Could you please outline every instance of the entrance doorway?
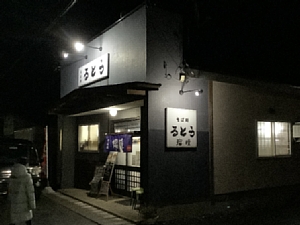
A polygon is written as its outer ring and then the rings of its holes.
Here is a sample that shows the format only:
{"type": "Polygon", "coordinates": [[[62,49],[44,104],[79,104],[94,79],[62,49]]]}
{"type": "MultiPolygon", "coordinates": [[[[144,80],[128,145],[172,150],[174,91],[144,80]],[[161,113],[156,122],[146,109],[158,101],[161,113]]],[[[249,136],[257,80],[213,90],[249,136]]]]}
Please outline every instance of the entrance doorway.
{"type": "Polygon", "coordinates": [[[126,133],[132,135],[132,152],[119,152],[115,165],[114,170],[114,174],[112,183],[113,187],[115,193],[127,196],[130,196],[130,192],[132,188],[136,187],[140,187],[141,174],[140,171],[140,156],[141,152],[140,147],[141,146],[140,141],[140,119],[132,119],[134,120],[120,121],[114,121],[113,124],[114,129],[114,133],[126,133]]]}

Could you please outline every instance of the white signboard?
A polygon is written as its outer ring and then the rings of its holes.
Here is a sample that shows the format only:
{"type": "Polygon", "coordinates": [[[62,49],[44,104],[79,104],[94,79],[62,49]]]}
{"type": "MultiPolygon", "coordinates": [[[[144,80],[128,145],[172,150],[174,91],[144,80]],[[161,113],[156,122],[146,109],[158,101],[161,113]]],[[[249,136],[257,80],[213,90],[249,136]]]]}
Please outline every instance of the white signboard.
{"type": "Polygon", "coordinates": [[[102,79],[107,78],[109,74],[108,75],[109,67],[109,54],[106,54],[101,56],[79,68],[78,75],[78,86],[82,86],[96,81],[102,79]]]}
{"type": "Polygon", "coordinates": [[[168,148],[197,148],[197,110],[192,110],[173,108],[166,108],[166,144],[168,148]]]}

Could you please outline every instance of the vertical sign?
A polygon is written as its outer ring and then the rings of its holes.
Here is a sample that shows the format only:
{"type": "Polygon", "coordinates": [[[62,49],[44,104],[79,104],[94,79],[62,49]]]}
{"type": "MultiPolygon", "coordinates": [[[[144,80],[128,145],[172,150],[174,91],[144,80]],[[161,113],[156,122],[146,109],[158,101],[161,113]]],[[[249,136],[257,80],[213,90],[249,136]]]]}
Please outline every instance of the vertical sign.
{"type": "Polygon", "coordinates": [[[109,54],[105,54],[79,68],[78,73],[78,85],[79,87],[96,81],[102,79],[107,78],[109,74],[109,54]]]}
{"type": "Polygon", "coordinates": [[[173,108],[166,108],[166,148],[197,148],[197,110],[192,110],[173,108]]]}

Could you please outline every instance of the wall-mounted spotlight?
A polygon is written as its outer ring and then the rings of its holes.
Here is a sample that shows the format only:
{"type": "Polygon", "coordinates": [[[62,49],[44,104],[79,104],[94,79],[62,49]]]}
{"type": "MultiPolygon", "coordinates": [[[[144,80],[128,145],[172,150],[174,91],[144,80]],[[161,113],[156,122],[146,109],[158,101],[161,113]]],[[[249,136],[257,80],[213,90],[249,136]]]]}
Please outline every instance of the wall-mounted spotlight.
{"type": "Polygon", "coordinates": [[[83,51],[84,47],[83,43],[79,42],[75,42],[74,45],[74,49],[78,52],[79,52],[83,51]]]}
{"type": "Polygon", "coordinates": [[[78,41],[74,43],[74,47],[77,52],[79,52],[83,51],[85,47],[91,48],[94,49],[99,49],[97,50],[102,51],[102,47],[100,47],[88,46],[88,45],[86,46],[81,42],[78,41]]]}
{"type": "Polygon", "coordinates": [[[201,89],[195,91],[195,96],[198,96],[203,93],[203,90],[201,89]]]}
{"type": "Polygon", "coordinates": [[[73,59],[75,58],[76,59],[80,58],[81,59],[86,59],[89,57],[86,55],[72,54],[71,54],[67,52],[63,51],[62,54],[62,58],[64,59],[68,59],[71,55],[73,59]]]}
{"type": "Polygon", "coordinates": [[[66,52],[62,52],[62,55],[64,59],[65,59],[69,57],[69,53],[66,52]]]}
{"type": "Polygon", "coordinates": [[[186,78],[190,77],[193,78],[199,78],[200,76],[200,71],[196,69],[190,68],[188,64],[186,62],[182,62],[181,71],[180,73],[185,75],[186,78]]]}
{"type": "Polygon", "coordinates": [[[201,89],[189,90],[183,91],[182,88],[179,92],[180,95],[184,95],[182,94],[189,92],[194,92],[195,94],[195,96],[199,96],[202,92],[203,94],[203,90],[201,89]]]}
{"type": "Polygon", "coordinates": [[[179,74],[179,80],[181,83],[181,89],[179,90],[179,94],[182,95],[187,92],[194,92],[196,96],[200,96],[199,95],[204,92],[203,91],[202,89],[190,90],[183,91],[185,85],[189,82],[190,78],[199,78],[200,76],[200,71],[195,69],[191,69],[187,63],[185,62],[183,62],[183,64],[180,68],[181,70],[179,74]]]}
{"type": "Polygon", "coordinates": [[[186,74],[184,72],[180,72],[179,75],[179,79],[181,83],[182,81],[182,83],[186,82],[187,78],[186,74]]]}

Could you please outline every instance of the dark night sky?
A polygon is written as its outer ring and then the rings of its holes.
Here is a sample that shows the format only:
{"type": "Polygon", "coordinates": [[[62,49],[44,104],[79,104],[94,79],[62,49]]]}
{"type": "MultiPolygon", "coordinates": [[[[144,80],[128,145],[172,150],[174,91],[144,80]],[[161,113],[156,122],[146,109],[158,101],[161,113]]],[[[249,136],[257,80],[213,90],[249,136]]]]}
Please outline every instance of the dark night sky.
{"type": "Polygon", "coordinates": [[[298,72],[300,68],[300,51],[299,32],[300,24],[299,1],[227,1],[232,3],[210,5],[206,12],[208,17],[200,29],[201,33],[197,38],[198,47],[198,51],[201,61],[194,62],[200,66],[200,68],[257,79],[267,80],[273,82],[280,82],[298,85],[300,84],[298,72]],[[215,8],[223,9],[219,11],[215,8]]]}
{"type": "Polygon", "coordinates": [[[2,0],[0,4],[1,11],[0,16],[0,29],[1,27],[0,39],[0,114],[9,112],[20,114],[30,120],[38,122],[43,122],[48,109],[59,96],[59,72],[58,68],[62,50],[67,50],[71,48],[71,44],[74,39],[79,38],[84,41],[88,41],[103,30],[119,19],[121,11],[125,13],[130,11],[140,4],[141,0],[118,1],[116,0],[63,0],[45,0],[41,1],[33,0],[2,0]]]}
{"type": "MultiPolygon", "coordinates": [[[[269,81],[300,85],[299,70],[300,48],[298,31],[300,27],[299,1],[280,0],[258,1],[237,0],[233,1],[215,0],[157,0],[150,3],[181,14],[185,17],[184,31],[185,49],[184,56],[190,66],[204,70],[269,81]]],[[[120,13],[127,13],[144,1],[140,0],[129,0],[125,1],[109,0],[80,0],[76,1],[66,0],[45,0],[41,1],[33,0],[0,0],[0,30],[0,112],[16,112],[25,115],[33,115],[34,120],[39,120],[38,114],[44,114],[53,101],[58,98],[59,78],[59,71],[55,69],[59,64],[61,50],[68,49],[72,39],[77,37],[88,41],[120,18],[120,13]],[[72,7],[66,10],[73,3],[72,7]]]]}

